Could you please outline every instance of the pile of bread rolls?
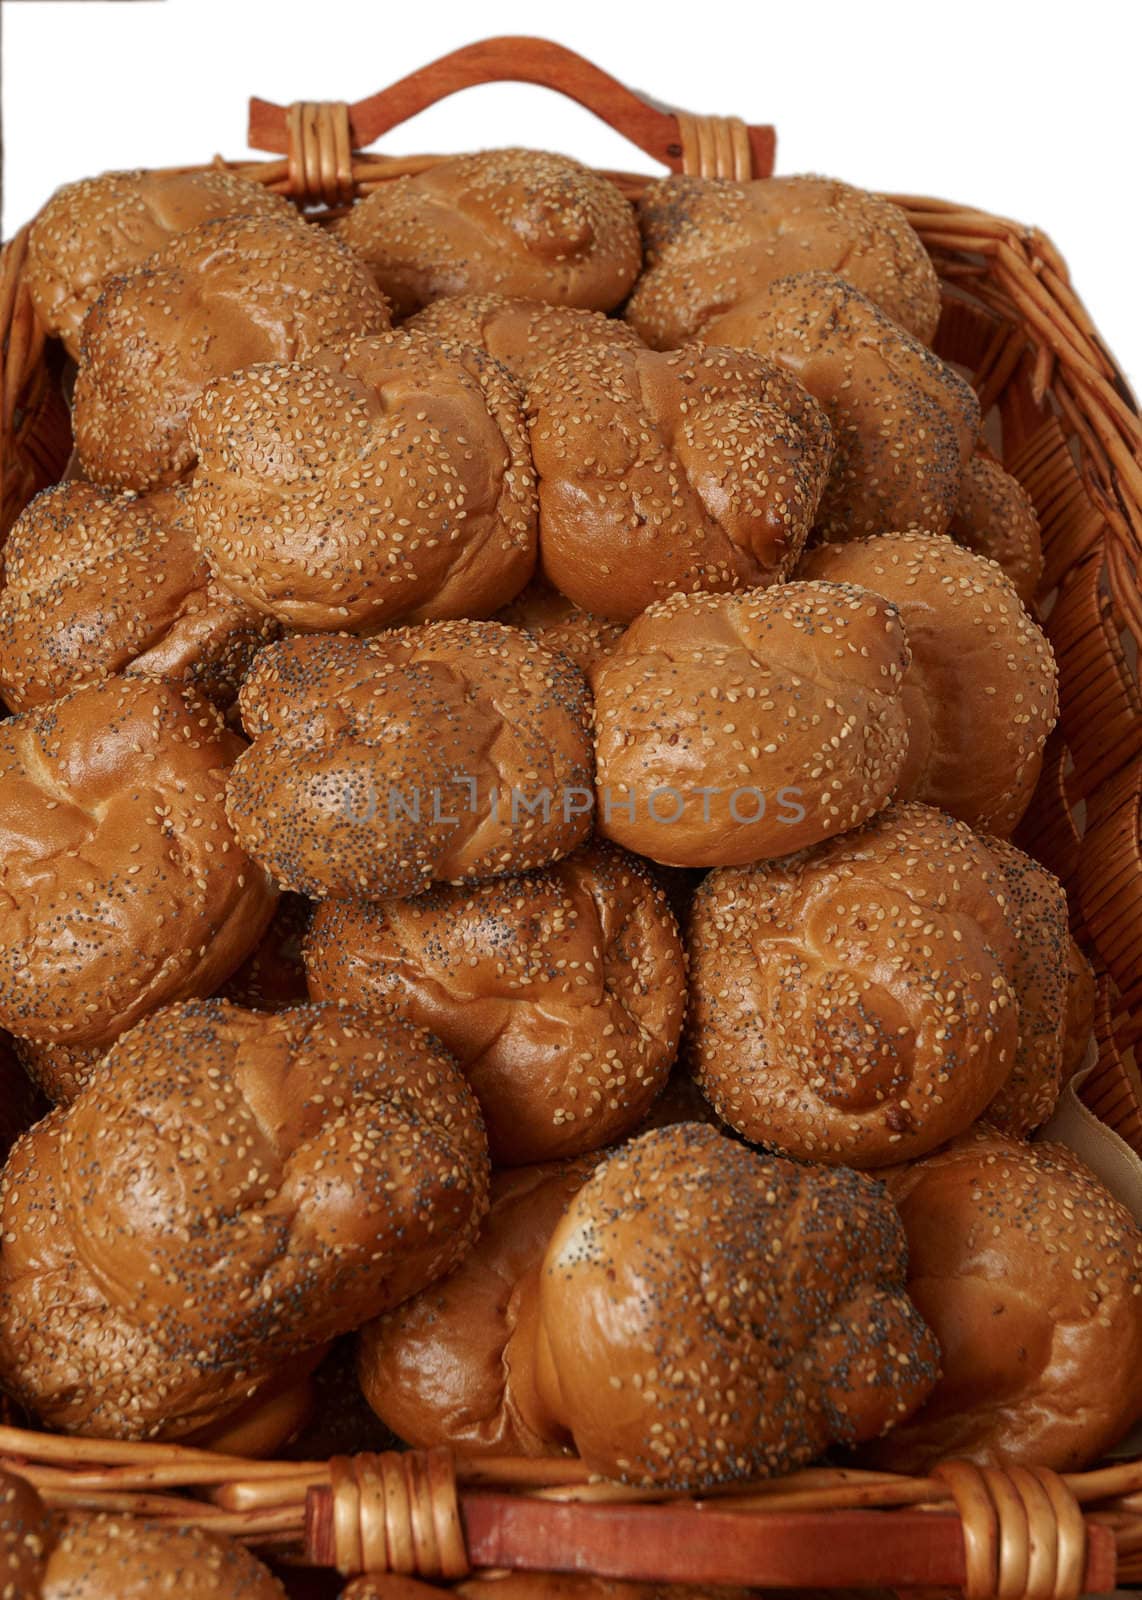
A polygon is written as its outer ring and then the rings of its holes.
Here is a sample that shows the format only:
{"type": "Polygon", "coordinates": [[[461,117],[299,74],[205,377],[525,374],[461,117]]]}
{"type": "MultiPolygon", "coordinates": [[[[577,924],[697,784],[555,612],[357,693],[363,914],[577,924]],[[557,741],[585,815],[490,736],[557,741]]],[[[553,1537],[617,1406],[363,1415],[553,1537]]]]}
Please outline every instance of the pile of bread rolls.
{"type": "MultiPolygon", "coordinates": [[[[38,315],[74,362],[72,466],[10,529],[0,594],[0,1027],[0,1388],[39,1425],[89,1437],[180,1440],[263,1453],[319,1447],[322,1431],[511,1455],[578,1454],[599,1475],[691,1492],[791,1469],[833,1452],[917,1472],[944,1455],[1072,1469],[1094,1462],[1142,1416],[1142,1239],[1129,1214],[1065,1148],[1033,1140],[1087,1050],[1093,990],[1058,881],[1014,844],[1057,713],[1056,664],[1032,608],[1043,560],[1031,501],[986,450],[973,388],[932,350],[941,301],[934,268],[900,210],[876,196],[821,178],[654,181],[635,207],[605,178],[564,157],[517,149],[465,156],[383,185],[339,216],[312,216],[229,172],[107,175],[60,190],[31,230],[27,269],[38,315]]],[[[80,1593],[59,1577],[121,1534],[89,1520],[40,1532],[29,1594],[80,1593]]],[[[6,1487],[7,1531],[42,1513],[6,1487]]],[[[233,1593],[271,1595],[251,1568],[233,1593]]]]}

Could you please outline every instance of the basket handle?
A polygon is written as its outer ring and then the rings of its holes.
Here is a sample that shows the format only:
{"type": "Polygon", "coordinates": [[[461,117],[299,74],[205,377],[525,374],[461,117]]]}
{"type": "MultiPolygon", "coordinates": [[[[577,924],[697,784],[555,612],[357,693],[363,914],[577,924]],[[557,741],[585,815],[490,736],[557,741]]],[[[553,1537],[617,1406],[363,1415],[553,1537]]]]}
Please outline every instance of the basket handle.
{"type": "Polygon", "coordinates": [[[543,38],[503,36],[465,46],[421,68],[373,96],[348,106],[298,103],[289,108],[256,98],[250,100],[248,137],[251,148],[295,157],[299,140],[324,133],[358,151],[425,109],[463,89],[495,81],[526,82],[549,88],[579,103],[671,171],[743,179],[768,176],[773,172],[776,138],[772,125],[747,126],[740,118],[697,115],[663,106],[629,88],[575,52],[543,38]]]}

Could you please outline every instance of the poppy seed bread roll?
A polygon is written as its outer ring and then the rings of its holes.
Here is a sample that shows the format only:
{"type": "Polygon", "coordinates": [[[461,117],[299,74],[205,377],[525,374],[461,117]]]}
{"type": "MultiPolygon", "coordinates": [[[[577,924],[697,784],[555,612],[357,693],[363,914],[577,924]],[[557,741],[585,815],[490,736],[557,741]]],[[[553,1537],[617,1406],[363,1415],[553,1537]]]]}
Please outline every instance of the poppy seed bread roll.
{"type": "Polygon", "coordinates": [[[584,611],[556,589],[542,575],[538,575],[512,602],[496,613],[495,620],[526,630],[547,648],[565,654],[585,675],[610,652],[625,632],[625,624],[584,611]]]}
{"type": "MultiPolygon", "coordinates": [[[[759,1154],[703,1125],[682,1124],[645,1135],[612,1153],[578,1191],[558,1224],[532,1285],[535,1364],[532,1416],[522,1390],[516,1397],[532,1425],[571,1442],[591,1471],[634,1484],[696,1491],[731,1481],[786,1472],[819,1456],[831,1443],[851,1445],[876,1436],[908,1416],[931,1390],[937,1371],[936,1343],[904,1292],[906,1257],[903,1229],[882,1189],[851,1170],[811,1168],[759,1154]]],[[[529,1313],[521,1304],[516,1337],[529,1313]]]]}
{"type": "Polygon", "coordinates": [[[224,728],[217,712],[179,684],[141,676],[110,678],[0,723],[0,1023],[21,1038],[83,1050],[106,1045],[139,1019],[172,1000],[213,992],[258,944],[277,898],[267,878],[241,847],[225,813],[226,776],[244,741],[224,728]]]}
{"type": "Polygon", "coordinates": [[[139,496],[115,493],[73,480],[42,492],[24,511],[13,528],[4,551],[4,580],[0,595],[0,693],[12,710],[23,710],[119,672],[182,680],[222,708],[232,703],[253,655],[278,632],[275,624],[219,588],[196,549],[185,489],[178,487],[139,496]]]}
{"type": "Polygon", "coordinates": [[[119,1039],[97,1078],[70,1106],[54,1111],[15,1146],[0,1185],[0,1220],[7,1243],[0,1261],[0,1380],[52,1428],[109,1438],[179,1437],[213,1426],[265,1389],[285,1363],[380,1314],[450,1269],[464,1253],[486,1208],[487,1147],[476,1103],[453,1062],[430,1036],[402,1021],[368,1019],[347,1007],[304,1006],[269,1016],[208,1000],[169,1006],[119,1039]]]}
{"type": "Polygon", "coordinates": [[[636,857],[597,842],[539,871],[462,887],[439,886],[413,899],[376,903],[329,901],[317,908],[304,957],[312,998],[346,1002],[367,1011],[400,1014],[433,1032],[455,1056],[480,1102],[495,1164],[512,1166],[581,1154],[623,1137],[637,1126],[665,1082],[677,1051],[687,996],[684,956],[676,922],[650,872],[636,857]]]}
{"type": "Polygon", "coordinates": [[[267,647],[258,658],[239,695],[244,725],[253,742],[231,772],[227,805],[238,838],[283,886],[317,898],[372,899],[418,894],[434,881],[465,881],[532,869],[567,854],[590,833],[593,772],[588,685],[569,660],[545,649],[527,633],[492,622],[441,622],[393,630],[366,641],[346,635],[300,635],[267,647]]]}
{"type": "Polygon", "coordinates": [[[75,441],[84,476],[109,488],[143,490],[174,483],[192,467],[194,458],[188,427],[189,410],[202,389],[213,379],[257,363],[302,360],[317,348],[388,328],[389,308],[360,263],[333,238],[294,217],[233,217],[203,224],[179,236],[137,269],[108,283],[85,320],[73,409],[75,441]]]}
{"type": "Polygon", "coordinates": [[[423,1448],[443,1445],[467,1455],[551,1456],[565,1453],[565,1443],[538,1434],[519,1413],[513,1385],[512,1357],[530,1369],[531,1352],[513,1340],[518,1306],[517,1285],[540,1264],[557,1222],[596,1164],[588,1157],[497,1172],[492,1177],[490,1208],[472,1250],[451,1274],[362,1329],[358,1336],[358,1374],[365,1397],[378,1416],[406,1443],[423,1448]]]}
{"type": "Polygon", "coordinates": [[[796,381],[750,352],[712,348],[664,353],[594,345],[553,356],[533,378],[527,393],[530,438],[539,488],[541,567],[548,579],[582,609],[625,622],[673,592],[742,590],[777,583],[791,572],[813,524],[832,460],[831,431],[823,411],[796,381]]]}
{"type": "Polygon", "coordinates": [[[952,539],[978,554],[996,562],[1006,573],[1025,607],[1031,607],[1043,574],[1043,556],[1038,518],[1029,494],[999,463],[977,454],[966,465],[954,513],[947,530],[952,539]]]}
{"type": "Polygon", "coordinates": [[[981,831],[1007,836],[1025,813],[1039,775],[1045,742],[1058,716],[1057,668],[1050,642],[1024,608],[1008,578],[996,564],[960,547],[951,539],[911,531],[812,549],[799,569],[804,578],[860,585],[882,595],[898,608],[912,653],[902,690],[909,728],[908,757],[899,778],[898,799],[923,801],[943,809],[981,831]]]}
{"type": "Polygon", "coordinates": [[[643,343],[629,324],[600,312],[498,294],[460,294],[438,298],[404,323],[403,328],[443,340],[479,346],[508,370],[525,391],[543,364],[554,356],[596,347],[640,349],[643,343]]]}
{"type": "Polygon", "coordinates": [[[634,210],[612,181],[566,156],[510,147],[445,160],[420,173],[380,185],[335,224],[335,231],[367,264],[400,317],[444,296],[489,292],[527,297],[567,306],[608,310],[624,299],[641,266],[641,248],[634,210]]]}
{"type": "Polygon", "coordinates": [[[650,182],[637,205],[647,264],[623,313],[651,348],[675,348],[700,333],[708,322],[786,274],[817,270],[836,272],[862,292],[889,317],[926,345],[933,339],[940,313],[939,280],[919,238],[900,209],[885,198],[832,179],[810,176],[783,176],[738,183],[677,174],[650,182]]]}
{"type": "Polygon", "coordinates": [[[55,1535],[53,1520],[34,1488],[26,1479],[0,1468],[0,1594],[11,1600],[40,1600],[40,1585],[46,1560],[55,1535]]]}
{"type": "Polygon", "coordinates": [[[71,356],[78,359],[83,318],[110,278],[130,271],[168,243],[171,238],[209,220],[227,216],[259,216],[298,221],[298,215],[290,203],[261,184],[216,166],[195,172],[115,171],[69,184],[58,189],[38,215],[29,232],[25,280],[40,319],[48,333],[61,338],[71,356]]]}
{"type": "Polygon", "coordinates": [[[537,545],[535,486],[519,394],[508,375],[482,351],[400,331],[323,352],[304,364],[256,366],[210,383],[191,410],[190,439],[199,463],[190,496],[199,544],[216,578],[242,602],[295,628],[373,631],[397,621],[489,615],[515,596],[533,574],[537,545]]]}
{"type": "Polygon", "coordinates": [[[836,274],[811,271],[780,279],[703,327],[702,343],[745,347],[786,368],[823,406],[833,428],[834,460],[818,516],[818,525],[827,540],[846,540],[901,527],[944,533],[956,509],[964,468],[975,447],[980,421],[978,400],[969,384],[952,368],[892,321],[871,301],[836,274]]]}
{"type": "Polygon", "coordinates": [[[36,1600],[156,1600],[156,1595],[177,1594],[180,1600],[287,1600],[287,1592],[269,1569],[241,1544],[194,1525],[178,1526],[170,1520],[149,1522],[121,1515],[72,1513],[62,1520],[36,1600]]]}
{"type": "Polygon", "coordinates": [[[900,691],[910,654],[896,606],[856,586],[797,582],[739,595],[679,595],[648,608],[591,674],[596,703],[597,827],[603,835],[662,864],[689,867],[718,866],[780,856],[856,826],[888,802],[907,756],[907,723],[900,691]]]}
{"type": "Polygon", "coordinates": [[[805,1160],[875,1169],[929,1151],[969,1126],[1003,1087],[1014,1067],[1019,1039],[1019,1011],[1014,976],[1019,944],[1007,908],[1008,884],[1000,861],[970,829],[939,812],[914,804],[892,807],[858,830],[782,860],[712,872],[697,890],[689,926],[689,1053],[695,1077],[723,1120],[743,1136],[805,1160]]]}
{"type": "Polygon", "coordinates": [[[1142,1416],[1142,1235],[1127,1211],[1067,1147],[1048,1142],[1023,1144],[981,1125],[934,1155],[883,1175],[908,1236],[909,1293],[940,1341],[942,1376],[927,1403],[909,1422],[874,1448],[875,1460],[891,1470],[923,1475],[938,1460],[961,1457],[987,1464],[1045,1467],[1060,1472],[1080,1471],[1104,1457],[1142,1416]]]}

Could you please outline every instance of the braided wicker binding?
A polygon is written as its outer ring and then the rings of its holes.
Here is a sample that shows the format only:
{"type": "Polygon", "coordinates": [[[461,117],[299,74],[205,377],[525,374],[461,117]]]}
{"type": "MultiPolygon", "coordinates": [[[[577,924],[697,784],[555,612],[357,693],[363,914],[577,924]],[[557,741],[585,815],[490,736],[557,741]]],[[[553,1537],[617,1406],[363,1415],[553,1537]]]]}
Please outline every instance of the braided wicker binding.
{"type": "MultiPolygon", "coordinates": [[[[52,1505],[134,1512],[209,1527],[265,1548],[309,1556],[356,1570],[454,1577],[471,1565],[560,1566],[622,1576],[707,1583],[752,1581],[788,1587],[963,1587],[968,1594],[1062,1600],[1115,1585],[1142,1581],[1142,1461],[1063,1478],[1041,1471],[991,1472],[952,1462],[926,1480],[819,1468],[731,1491],[702,1506],[684,1497],[655,1496],[591,1481],[578,1461],[454,1461],[436,1452],[308,1464],[252,1462],[199,1450],[66,1439],[0,1427],[0,1461],[26,1475],[52,1505]]],[[[1060,662],[1062,712],[1020,840],[1065,882],[1077,936],[1098,972],[1097,1066],[1082,1091],[1091,1108],[1142,1153],[1142,1092],[1134,1054],[1142,1031],[1142,862],[1142,702],[1137,655],[1142,633],[1142,427],[1132,395],[1075,294],[1060,256],[1040,233],[972,209],[917,197],[897,197],[934,259],[945,288],[937,350],[969,373],[982,399],[987,444],[1030,492],[1042,524],[1047,569],[1038,607],[1060,662]]],[[[423,171],[445,157],[363,154],[357,149],[439,98],[475,83],[513,77],[570,93],[669,168],[715,176],[757,177],[772,170],[773,129],[667,110],[639,97],[577,56],[539,40],[494,40],[457,52],[359,104],[251,105],[251,142],[282,159],[227,164],[304,205],[334,210],[404,174],[423,171]]],[[[27,228],[0,257],[0,536],[35,492],[62,476],[71,447],[62,353],[39,328],[23,280],[27,228]]],[[[624,193],[636,198],[646,177],[612,172],[624,193]]]]}

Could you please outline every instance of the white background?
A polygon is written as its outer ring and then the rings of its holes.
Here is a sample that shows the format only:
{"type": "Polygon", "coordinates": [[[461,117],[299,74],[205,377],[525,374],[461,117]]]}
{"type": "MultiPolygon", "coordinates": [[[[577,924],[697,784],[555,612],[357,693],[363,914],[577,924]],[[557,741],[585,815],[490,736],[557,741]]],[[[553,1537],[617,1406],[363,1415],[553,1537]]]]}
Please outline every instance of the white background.
{"type": "MultiPolygon", "coordinates": [[[[778,171],[820,171],[879,189],[947,197],[1037,224],[1054,238],[1102,332],[1137,389],[1142,386],[1138,114],[1142,57],[1138,0],[1086,0],[1064,7],[1051,0],[943,0],[684,0],[566,0],[556,8],[499,0],[461,6],[433,0],[175,0],[131,4],[84,0],[6,0],[3,5],[4,231],[7,237],[64,180],[107,168],[170,164],[245,154],[246,100],[253,92],[269,99],[359,99],[456,45],[497,33],[544,33],[579,50],[619,77],[669,103],[778,125],[778,171]]],[[[479,88],[433,109],[384,141],[391,150],[450,150],[515,141],[565,150],[595,164],[639,168],[646,159],[573,104],[527,86],[479,88]]]]}

